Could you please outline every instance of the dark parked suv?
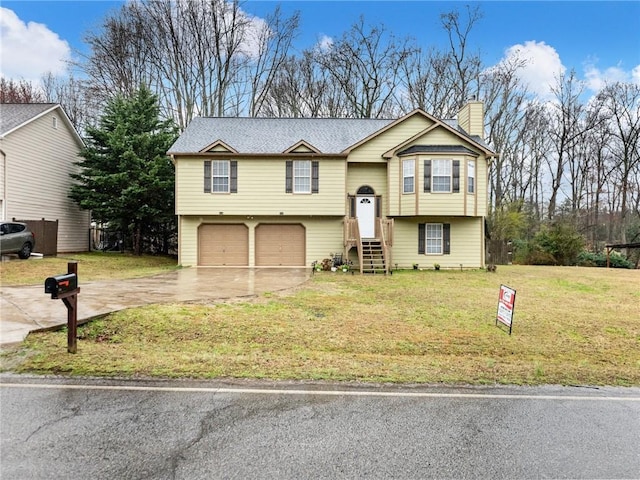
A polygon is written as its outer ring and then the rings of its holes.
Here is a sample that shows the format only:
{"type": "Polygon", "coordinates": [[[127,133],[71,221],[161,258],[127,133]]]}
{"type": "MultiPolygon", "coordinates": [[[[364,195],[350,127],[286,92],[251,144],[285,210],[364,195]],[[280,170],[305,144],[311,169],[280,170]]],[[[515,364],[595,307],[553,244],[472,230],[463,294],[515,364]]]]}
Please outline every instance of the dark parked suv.
{"type": "Polygon", "coordinates": [[[35,235],[28,229],[26,224],[14,222],[0,222],[0,254],[3,255],[13,253],[17,253],[21,259],[25,259],[29,258],[35,246],[35,235]]]}

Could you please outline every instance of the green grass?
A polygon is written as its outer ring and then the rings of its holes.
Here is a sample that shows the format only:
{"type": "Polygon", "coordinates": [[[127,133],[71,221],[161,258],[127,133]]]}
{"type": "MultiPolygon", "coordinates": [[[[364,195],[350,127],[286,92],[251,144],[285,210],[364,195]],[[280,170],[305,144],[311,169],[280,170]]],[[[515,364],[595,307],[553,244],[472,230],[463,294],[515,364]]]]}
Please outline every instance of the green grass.
{"type": "Polygon", "coordinates": [[[67,262],[78,261],[78,275],[84,281],[88,281],[142,277],[166,272],[178,268],[176,260],[170,257],[145,255],[139,256],[117,253],[89,252],[57,256],[38,259],[33,258],[27,261],[14,259],[10,261],[0,263],[0,285],[5,286],[30,285],[43,284],[45,278],[55,274],[67,273],[67,262]]]}
{"type": "Polygon", "coordinates": [[[365,276],[324,273],[314,276],[306,285],[287,294],[271,293],[252,301],[205,305],[179,304],[150,306],[118,312],[80,328],[77,355],[66,354],[66,331],[30,334],[21,351],[5,355],[5,360],[21,357],[17,371],[77,375],[218,378],[222,377],[376,382],[545,384],[640,385],[640,316],[636,294],[640,286],[640,271],[577,268],[512,266],[499,268],[495,274],[478,271],[400,271],[391,276],[365,276]],[[517,290],[512,337],[494,324],[499,284],[503,283],[517,290]]]}

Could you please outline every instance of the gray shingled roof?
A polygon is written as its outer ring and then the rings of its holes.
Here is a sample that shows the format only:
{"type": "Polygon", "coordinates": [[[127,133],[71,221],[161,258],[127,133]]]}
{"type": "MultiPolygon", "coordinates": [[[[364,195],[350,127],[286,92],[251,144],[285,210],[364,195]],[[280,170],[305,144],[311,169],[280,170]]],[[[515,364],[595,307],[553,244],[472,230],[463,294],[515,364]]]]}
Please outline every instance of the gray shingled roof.
{"type": "Polygon", "coordinates": [[[8,132],[55,106],[56,104],[50,103],[34,104],[0,104],[0,135],[4,135],[8,132]]]}
{"type": "Polygon", "coordinates": [[[472,150],[461,145],[415,145],[397,153],[398,156],[407,155],[415,153],[448,153],[467,154],[471,155],[478,156],[478,153],[472,150]]]}
{"type": "Polygon", "coordinates": [[[193,120],[169,150],[168,154],[198,152],[219,140],[241,153],[262,154],[281,153],[303,140],[323,153],[330,154],[340,153],[396,120],[362,119],[311,118],[272,118],[198,117],[193,120]]]}

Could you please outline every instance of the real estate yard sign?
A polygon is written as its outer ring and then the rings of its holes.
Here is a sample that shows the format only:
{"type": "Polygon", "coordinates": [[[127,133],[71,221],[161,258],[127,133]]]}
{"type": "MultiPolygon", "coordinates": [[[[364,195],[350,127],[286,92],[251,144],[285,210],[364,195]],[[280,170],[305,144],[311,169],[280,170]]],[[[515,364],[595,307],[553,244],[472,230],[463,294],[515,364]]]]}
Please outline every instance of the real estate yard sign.
{"type": "Polygon", "coordinates": [[[516,291],[504,285],[500,285],[500,289],[498,306],[496,320],[496,326],[498,321],[509,327],[509,333],[511,336],[512,328],[512,323],[515,304],[516,291]]]}

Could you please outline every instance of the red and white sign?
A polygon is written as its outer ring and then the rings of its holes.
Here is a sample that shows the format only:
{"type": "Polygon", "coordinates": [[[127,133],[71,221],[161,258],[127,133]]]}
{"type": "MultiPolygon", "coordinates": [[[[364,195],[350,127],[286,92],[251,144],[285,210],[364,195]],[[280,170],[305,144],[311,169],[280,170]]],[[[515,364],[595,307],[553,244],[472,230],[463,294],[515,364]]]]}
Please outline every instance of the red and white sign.
{"type": "Polygon", "coordinates": [[[497,320],[511,328],[515,303],[516,291],[504,285],[500,285],[500,290],[497,314],[497,320]]]}

